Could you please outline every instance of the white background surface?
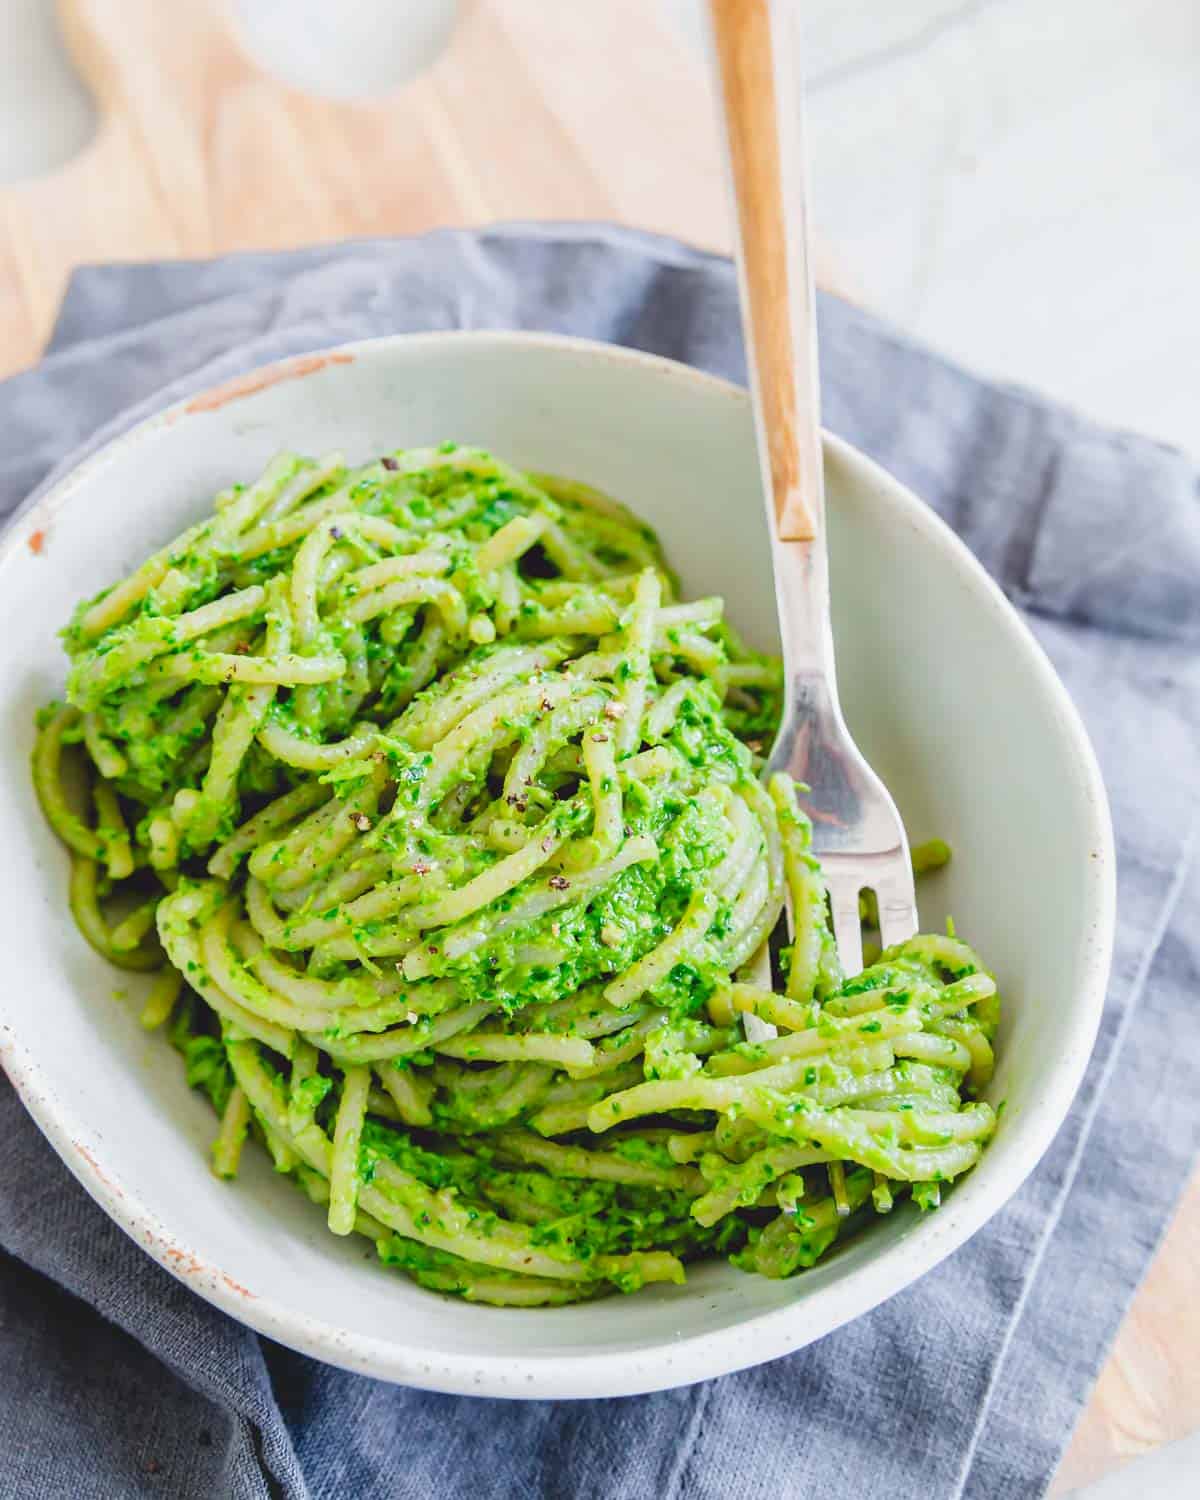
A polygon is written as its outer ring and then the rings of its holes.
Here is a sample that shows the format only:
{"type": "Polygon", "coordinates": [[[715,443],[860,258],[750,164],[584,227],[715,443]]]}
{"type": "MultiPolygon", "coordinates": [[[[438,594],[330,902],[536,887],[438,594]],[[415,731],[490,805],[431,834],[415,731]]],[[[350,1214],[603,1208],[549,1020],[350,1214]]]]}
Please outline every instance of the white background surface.
{"type": "MultiPolygon", "coordinates": [[[[1031,384],[1108,421],[1200,453],[1200,2],[1193,0],[801,0],[809,51],[808,133],[818,234],[835,253],[848,291],[938,347],[986,373],[1031,384]]],[[[661,0],[693,35],[698,34],[698,0],[661,0]]]]}
{"type": "MultiPolygon", "coordinates": [[[[1200,453],[1200,0],[802,0],[807,18],[810,139],[818,232],[834,256],[845,289],[915,334],[985,373],[1033,385],[1109,422],[1200,453]]],[[[319,48],[303,42],[334,9],[322,0],[235,0],[246,44],[287,79],[335,94],[388,87],[431,55],[454,0],[344,0],[338,28],[321,27],[319,48]],[[386,7],[390,53],[382,55],[367,13],[386,7]]],[[[54,37],[50,0],[0,0],[0,182],[25,177],[65,161],[90,138],[94,113],[54,37]]],[[[1180,1500],[1198,1491],[1200,1435],[1160,1451],[1079,1494],[1093,1500],[1180,1500]]],[[[698,0],[656,0],[698,45],[698,0]]]]}

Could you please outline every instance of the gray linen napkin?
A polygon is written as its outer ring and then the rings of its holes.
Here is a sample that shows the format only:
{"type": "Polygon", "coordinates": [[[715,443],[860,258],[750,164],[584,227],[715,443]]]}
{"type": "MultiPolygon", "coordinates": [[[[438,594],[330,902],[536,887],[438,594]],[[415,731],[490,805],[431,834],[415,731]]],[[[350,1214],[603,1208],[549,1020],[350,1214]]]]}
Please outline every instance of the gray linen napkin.
{"type": "MultiPolygon", "coordinates": [[[[1152,1254],[1197,1147],[1200,1130],[1200,1048],[1188,1046],[1200,963],[1200,876],[1191,857],[1197,810],[1196,734],[1200,716],[1200,520],[1196,471],[1179,455],[1144,440],[1101,430],[1026,393],[978,382],[847,305],[825,298],[820,309],[826,422],[912,486],[960,532],[1024,612],[1084,713],[1110,787],[1119,848],[1119,926],[1112,983],[1098,1044],[1080,1096],[1046,1159],[1012,1203],[948,1262],[881,1308],[791,1358],[684,1390],[616,1401],[515,1403],[429,1395],[350,1375],[259,1339],[201,1301],[142,1254],[82,1193],[0,1080],[0,1495],[16,1497],[444,1497],[536,1496],[625,1500],[720,1500],[818,1496],[825,1500],[1022,1500],[1042,1493],[1128,1301],[1152,1254]]],[[[515,226],[199,263],[96,267],[73,278],[45,362],[0,386],[0,516],[12,510],[56,466],[181,393],[282,355],[367,334],[454,327],[522,327],[565,331],[657,351],[736,379],[744,378],[733,273],[727,262],[647,235],[601,227],[515,226]]]]}

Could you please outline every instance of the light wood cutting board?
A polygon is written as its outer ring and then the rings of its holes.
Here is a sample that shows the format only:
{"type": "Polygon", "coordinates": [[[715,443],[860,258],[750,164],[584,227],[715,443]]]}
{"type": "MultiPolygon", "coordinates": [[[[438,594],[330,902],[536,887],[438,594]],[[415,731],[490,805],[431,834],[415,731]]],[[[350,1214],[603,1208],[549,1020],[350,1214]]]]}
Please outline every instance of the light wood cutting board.
{"type": "Polygon", "coordinates": [[[218,0],[61,0],[63,31],[77,64],[96,92],[101,124],[95,141],[68,166],[42,179],[0,190],[0,374],[34,357],[50,326],[68,270],[83,261],[219,254],[502,219],[613,219],[667,232],[712,248],[727,244],[724,192],[702,72],[685,48],[654,26],[653,6],[634,0],[560,4],[536,0],[467,0],[450,46],[432,69],[384,101],[350,104],[301,94],[268,77],[242,51],[218,0]]]}
{"type": "MultiPolygon", "coordinates": [[[[63,30],[79,68],[95,92],[101,124],[92,145],[66,166],[36,181],[0,188],[0,376],[34,361],[47,337],[68,272],[80,262],[194,256],[525,218],[617,220],[722,250],[730,243],[725,195],[707,86],[697,59],[657,21],[651,0],[466,0],[452,43],[433,68],[384,101],[348,104],[304,95],[266,76],[240,49],[218,0],[60,0],[63,30]]],[[[1193,1294],[1192,1249],[1200,1244],[1200,1178],[1196,1179],[1122,1331],[1055,1484],[1061,1493],[1200,1425],[1200,1302],[1193,1294]]],[[[817,271],[826,286],[839,284],[836,254],[826,246],[817,271]]]]}

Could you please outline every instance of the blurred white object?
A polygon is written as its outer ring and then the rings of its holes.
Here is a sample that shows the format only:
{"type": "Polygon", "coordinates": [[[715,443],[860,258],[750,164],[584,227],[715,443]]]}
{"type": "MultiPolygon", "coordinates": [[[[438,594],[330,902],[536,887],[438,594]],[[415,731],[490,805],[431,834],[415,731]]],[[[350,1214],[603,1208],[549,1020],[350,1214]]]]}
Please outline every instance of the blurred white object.
{"type": "Polygon", "coordinates": [[[259,65],[284,82],[316,94],[343,99],[384,95],[431,66],[453,33],[459,0],[299,0],[232,0],[240,40],[259,65]]]}
{"type": "Polygon", "coordinates": [[[95,113],[90,96],[70,64],[56,25],[54,0],[0,0],[0,184],[38,176],[62,165],[81,150],[95,134],[95,113]]]}

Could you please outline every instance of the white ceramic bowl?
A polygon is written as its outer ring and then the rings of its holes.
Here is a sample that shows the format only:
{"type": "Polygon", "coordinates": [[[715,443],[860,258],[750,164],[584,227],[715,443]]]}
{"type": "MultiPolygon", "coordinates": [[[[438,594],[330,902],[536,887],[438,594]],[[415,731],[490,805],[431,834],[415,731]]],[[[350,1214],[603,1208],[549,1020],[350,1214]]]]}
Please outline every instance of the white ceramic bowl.
{"type": "Polygon", "coordinates": [[[236,1186],[215,1181],[207,1166],[214,1119],[164,1040],[139,1030],[136,1000],[114,1003],[113,988],[137,990],[139,980],[110,970],[82,943],[66,908],[67,857],[44,825],[28,784],[34,709],[61,690],[64,665],[55,633],[78,599],[120,576],[204,510],[221,486],[256,473],[279,447],[343,451],[354,461],[392,447],[454,439],[487,446],[519,465],[576,476],[617,494],[658,527],[689,594],[723,593],[732,619],[760,646],[777,640],[766,530],[746,392],[668,361],[595,344],[531,335],[485,333],[390,337],[275,367],[157,415],[82,464],[15,525],[0,556],[0,841],[6,890],[0,913],[6,980],[0,1016],[0,1056],[33,1116],[85,1189],[162,1265],[230,1314],[280,1341],[356,1371],[436,1390],[520,1397],[620,1396],[695,1381],[791,1352],[878,1304],[945,1258],[1007,1200],[1038,1161],[1067,1111],[1091,1050],[1107,979],[1114,909],[1113,846],[1104,790],[1081,722],[1039,647],[967,550],[915,497],[843,442],[826,439],[837,653],[846,711],[857,740],[891,786],[914,837],[946,836],[957,857],[921,894],[925,924],[939,927],[948,911],[999,974],[1006,1006],[991,1097],[1008,1101],[1000,1131],[976,1170],[925,1220],[907,1206],[851,1240],[799,1279],[775,1283],[715,1262],[691,1269],[688,1284],[559,1310],[498,1310],[441,1298],[378,1266],[362,1241],[331,1237],[320,1214],[253,1151],[236,1186]]]}

